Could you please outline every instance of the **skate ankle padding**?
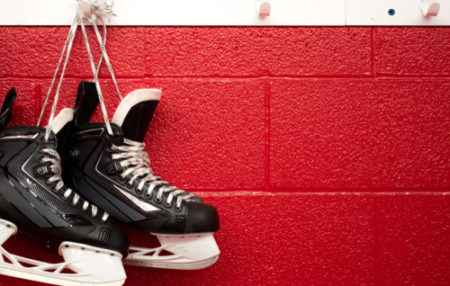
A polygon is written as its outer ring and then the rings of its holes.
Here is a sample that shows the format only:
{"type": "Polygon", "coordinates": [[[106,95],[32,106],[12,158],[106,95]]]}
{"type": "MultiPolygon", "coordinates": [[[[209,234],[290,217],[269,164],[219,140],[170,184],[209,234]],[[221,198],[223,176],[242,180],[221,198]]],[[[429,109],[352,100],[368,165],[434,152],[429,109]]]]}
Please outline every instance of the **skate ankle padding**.
{"type": "Polygon", "coordinates": [[[121,127],[123,131],[124,136],[129,139],[140,142],[142,143],[157,105],[161,97],[161,89],[139,89],[130,93],[124,98],[122,100],[117,108],[115,113],[111,122],[121,127]]]}

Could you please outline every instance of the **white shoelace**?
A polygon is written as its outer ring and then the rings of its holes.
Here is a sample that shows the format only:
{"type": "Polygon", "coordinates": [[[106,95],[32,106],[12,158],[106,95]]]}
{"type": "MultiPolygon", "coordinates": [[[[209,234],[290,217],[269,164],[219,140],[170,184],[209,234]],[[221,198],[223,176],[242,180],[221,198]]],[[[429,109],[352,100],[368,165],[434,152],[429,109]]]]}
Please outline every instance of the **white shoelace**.
{"type": "MultiPolygon", "coordinates": [[[[62,172],[61,165],[61,159],[57,151],[49,148],[45,148],[40,151],[45,155],[39,160],[43,165],[37,169],[43,175],[49,173],[52,175],[45,182],[50,185],[56,183],[53,189],[57,194],[64,186],[64,184],[61,176],[62,172]],[[45,164],[49,164],[49,169],[45,168],[48,166],[45,164]]],[[[64,199],[68,199],[73,193],[73,196],[71,202],[74,207],[80,202],[80,196],[71,189],[66,187],[66,191],[62,194],[64,199]]],[[[98,213],[98,207],[86,201],[83,202],[82,209],[83,211],[87,211],[90,205],[91,209],[91,216],[96,217],[98,213]]],[[[104,212],[101,219],[104,223],[108,219],[109,215],[108,213],[104,212]]]]}
{"type": "MultiPolygon", "coordinates": [[[[88,17],[80,11],[78,11],[71,27],[62,52],[38,121],[39,126],[44,111],[65,53],[66,55],[55,95],[48,126],[46,133],[46,141],[50,134],[62,82],[73,43],[79,23],[80,23],[98,96],[105,125],[108,133],[113,134],[108,117],[107,112],[98,78],[98,74],[103,59],[107,66],[118,95],[121,100],[122,98],[111,63],[105,47],[107,31],[102,15],[113,15],[111,3],[107,1],[81,0],[91,5],[91,10],[92,14],[88,17]],[[86,19],[93,27],[102,53],[97,69],[95,66],[84,22],[86,19]],[[103,25],[104,33],[104,38],[103,40],[97,26],[97,20],[103,25]]],[[[171,185],[154,174],[150,167],[150,160],[147,153],[144,150],[146,144],[137,142],[124,138],[124,145],[111,147],[118,153],[112,155],[112,159],[120,161],[120,165],[123,170],[120,177],[124,178],[131,174],[132,176],[127,184],[133,184],[137,178],[142,178],[136,189],[141,192],[146,184],[148,184],[148,188],[145,195],[149,197],[153,197],[153,192],[157,189],[156,201],[162,201],[164,193],[168,193],[166,201],[166,204],[170,205],[176,196],[176,208],[181,208],[182,201],[186,201],[195,196],[171,185]]],[[[56,189],[59,190],[63,185],[60,175],[61,171],[61,167],[57,167],[61,160],[51,159],[56,161],[47,161],[54,163],[55,175],[49,179],[49,182],[57,182],[56,189]]],[[[63,196],[70,196],[72,190],[68,189],[63,196]]],[[[73,202],[77,203],[80,197],[75,194],[73,202]]],[[[83,206],[83,210],[88,209],[89,205],[86,201],[83,206]]],[[[97,212],[97,207],[93,206],[96,214],[97,212]]],[[[109,217],[106,213],[103,217],[109,217]]]]}
{"type": "MultiPolygon", "coordinates": [[[[102,93],[99,81],[98,80],[98,75],[93,58],[85,26],[83,21],[81,21],[81,26],[89,59],[90,64],[94,78],[94,82],[96,87],[99,100],[102,113],[106,128],[108,133],[111,135],[113,134],[112,129],[110,125],[108,116],[105,104],[104,103],[103,93],[102,93]]],[[[106,59],[105,57],[105,61],[106,63],[106,59]]]]}
{"type": "MultiPolygon", "coordinates": [[[[182,201],[186,201],[195,196],[185,191],[177,188],[171,185],[154,174],[150,166],[150,160],[147,153],[144,150],[145,144],[124,138],[124,145],[118,146],[113,144],[112,149],[118,153],[112,155],[112,159],[119,161],[120,166],[123,170],[120,176],[124,179],[131,174],[131,176],[127,183],[132,186],[137,178],[141,178],[137,188],[137,192],[142,192],[145,185],[148,184],[148,188],[145,195],[147,197],[152,197],[155,190],[157,189],[156,201],[162,202],[164,193],[168,193],[166,201],[166,205],[171,205],[174,198],[176,197],[176,208],[181,208],[182,201]]],[[[96,23],[99,19],[105,29],[104,34],[106,36],[106,26],[102,19],[93,14],[88,20],[92,25],[96,35],[102,53],[102,57],[105,61],[116,89],[118,96],[122,101],[122,98],[110,60],[105,47],[105,43],[102,39],[96,23]]],[[[81,25],[90,61],[91,68],[94,75],[100,103],[107,130],[111,135],[110,126],[103,98],[98,81],[93,59],[90,48],[88,39],[83,21],[81,25]]]]}
{"type": "MultiPolygon", "coordinates": [[[[110,126],[99,83],[98,82],[98,72],[101,66],[102,60],[107,51],[103,52],[106,41],[106,25],[103,24],[104,28],[104,41],[101,40],[101,36],[95,23],[95,19],[102,19],[100,18],[95,18],[95,13],[91,15],[94,22],[96,33],[102,47],[102,55],[98,67],[95,67],[90,49],[88,40],[83,21],[87,17],[78,9],[76,15],[72,24],[65,42],[51,83],[36,126],[39,126],[51,93],[63,59],[65,57],[63,65],[54,98],[49,120],[44,138],[47,142],[51,132],[62,83],[67,66],[79,22],[81,25],[93,73],[96,86],[102,106],[102,110],[106,126],[109,133],[112,134],[112,130],[110,126]]],[[[52,184],[56,183],[54,187],[54,192],[58,192],[65,186],[61,176],[62,171],[61,166],[61,158],[55,149],[45,148],[41,151],[46,155],[40,160],[43,164],[48,163],[50,166],[50,171],[52,176],[47,179],[47,184],[52,184]]],[[[67,188],[62,197],[68,199],[73,192],[72,205],[76,206],[80,200],[80,196],[69,188],[67,188]]],[[[91,216],[94,217],[98,214],[98,207],[85,201],[81,207],[84,212],[91,206],[91,216]]],[[[90,3],[100,13],[110,13],[112,16],[111,5],[102,5],[96,6],[90,3]]],[[[104,212],[101,219],[104,223],[108,218],[109,214],[104,212]]],[[[105,62],[110,66],[109,58],[105,58],[105,62]]],[[[114,81],[118,91],[117,83],[114,76],[114,81]]],[[[98,0],[93,3],[102,2],[98,0]]],[[[110,70],[112,74],[112,67],[110,70]]]]}
{"type": "Polygon", "coordinates": [[[117,152],[112,155],[112,159],[117,161],[122,171],[120,177],[124,180],[127,176],[132,175],[126,184],[133,185],[136,179],[140,178],[141,179],[137,187],[138,192],[142,192],[145,185],[147,184],[148,188],[145,195],[149,197],[152,197],[155,190],[157,190],[156,200],[160,202],[163,200],[163,194],[168,193],[166,201],[166,205],[171,205],[175,196],[176,198],[176,208],[181,208],[182,201],[186,201],[195,196],[185,191],[177,188],[171,185],[154,174],[150,166],[150,160],[147,152],[144,151],[145,145],[144,143],[134,141],[125,138],[124,141],[125,144],[120,146],[112,145],[111,149],[117,152]]]}
{"type": "Polygon", "coordinates": [[[106,25],[102,17],[106,15],[109,17],[113,14],[111,1],[91,0],[77,0],[81,3],[89,3],[92,13],[89,18],[80,10],[78,10],[70,29],[64,45],[51,83],[36,126],[39,126],[51,93],[64,56],[65,54],[65,58],[57,87],[54,98],[49,121],[46,132],[45,138],[47,141],[51,131],[51,127],[53,123],[54,117],[62,83],[77,29],[79,24],[81,24],[83,34],[96,87],[104,120],[108,133],[112,135],[112,129],[111,129],[100,85],[98,79],[98,73],[102,63],[103,58],[110,73],[117,92],[120,99],[122,98],[111,63],[105,48],[107,32],[106,25]],[[95,67],[84,23],[84,19],[92,24],[102,52],[97,68],[95,67]],[[103,26],[104,34],[104,39],[102,39],[96,23],[99,20],[103,26]]]}
{"type": "MultiPolygon", "coordinates": [[[[108,117],[103,95],[98,78],[98,73],[99,69],[96,69],[91,50],[84,22],[80,21],[85,43],[93,75],[94,75],[94,82],[96,87],[101,109],[106,128],[109,134],[111,135],[113,134],[108,117]]],[[[95,32],[102,53],[101,60],[104,59],[110,73],[113,82],[120,100],[122,100],[122,98],[114,72],[108,55],[105,46],[106,40],[102,40],[100,33],[96,24],[97,20],[101,22],[104,28],[104,32],[105,38],[107,31],[106,26],[102,18],[97,16],[96,14],[92,14],[90,18],[84,18],[91,23],[95,32]]]]}

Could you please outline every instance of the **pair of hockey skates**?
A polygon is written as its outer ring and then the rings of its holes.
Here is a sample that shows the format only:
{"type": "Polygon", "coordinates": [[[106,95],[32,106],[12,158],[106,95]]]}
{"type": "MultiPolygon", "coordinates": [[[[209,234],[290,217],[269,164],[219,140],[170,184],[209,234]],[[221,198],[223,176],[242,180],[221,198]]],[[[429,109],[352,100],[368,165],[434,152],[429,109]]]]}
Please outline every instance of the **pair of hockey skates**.
{"type": "Polygon", "coordinates": [[[64,258],[64,263],[50,264],[15,256],[0,246],[0,274],[64,285],[76,285],[84,283],[95,283],[101,285],[121,285],[126,277],[121,265],[123,257],[127,264],[155,267],[181,269],[199,269],[211,265],[218,259],[219,251],[212,234],[219,228],[218,214],[214,207],[203,203],[200,198],[170,185],[151,172],[148,155],[144,150],[143,140],[154,110],[160,97],[160,91],[152,89],[138,90],[127,95],[117,108],[110,126],[113,134],[108,133],[105,123],[90,123],[89,119],[97,106],[98,100],[94,83],[80,82],[75,110],[65,109],[54,119],[53,129],[46,140],[46,129],[30,126],[6,127],[11,117],[12,107],[16,94],[14,88],[9,92],[4,102],[0,116],[0,236],[0,245],[16,232],[18,227],[25,232],[60,243],[59,252],[64,258]],[[125,233],[112,224],[109,214],[115,219],[132,227],[144,230],[156,235],[161,245],[155,248],[133,247],[128,248],[128,239],[125,233]],[[62,171],[59,153],[64,162],[62,171]]]}
{"type": "MultiPolygon", "coordinates": [[[[53,104],[48,126],[44,128],[33,126],[7,126],[11,119],[13,103],[17,96],[14,88],[7,94],[0,112],[0,274],[60,285],[122,285],[126,278],[122,262],[133,265],[177,269],[200,269],[217,262],[219,250],[212,234],[219,229],[218,213],[214,207],[203,203],[202,199],[173,186],[154,174],[150,167],[150,161],[143,140],[162,92],[157,89],[143,89],[132,92],[122,99],[111,121],[109,121],[83,23],[81,23],[94,76],[94,82],[82,81],[79,85],[75,109],[65,108],[54,118],[61,84],[79,20],[77,17],[69,33],[55,76],[65,52],[66,56],[53,104]],[[65,259],[60,263],[47,263],[12,254],[4,248],[4,243],[19,230],[35,238],[43,239],[49,245],[59,245],[59,254],[65,259]],[[160,245],[156,247],[129,247],[128,235],[113,223],[114,220],[157,236],[160,245]],[[106,122],[93,124],[90,119],[99,103],[106,122]]],[[[94,21],[93,25],[106,63],[116,83],[104,46],[94,21]]]]}

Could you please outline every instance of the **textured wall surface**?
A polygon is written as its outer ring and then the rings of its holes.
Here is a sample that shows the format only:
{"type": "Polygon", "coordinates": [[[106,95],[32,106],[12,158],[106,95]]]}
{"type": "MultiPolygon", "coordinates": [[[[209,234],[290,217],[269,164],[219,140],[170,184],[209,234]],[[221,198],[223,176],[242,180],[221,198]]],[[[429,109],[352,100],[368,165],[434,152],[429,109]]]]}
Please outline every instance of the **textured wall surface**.
{"type": "MultiPolygon", "coordinates": [[[[195,271],[178,271],[127,267],[128,285],[450,285],[450,28],[162,28],[124,27],[110,28],[107,47],[123,93],[145,87],[163,88],[163,97],[145,139],[154,170],[173,184],[204,196],[207,202],[216,204],[221,216],[221,228],[216,237],[222,252],[220,260],[211,268],[195,271]]],[[[0,93],[4,95],[14,85],[19,91],[13,124],[35,124],[63,44],[68,28],[27,27],[2,27],[0,31],[0,93]]],[[[92,78],[82,39],[78,33],[63,87],[59,108],[73,106],[78,81],[92,78]]],[[[55,259],[55,255],[37,247],[19,236],[7,244],[18,252],[46,259],[55,259]]],[[[118,102],[106,68],[100,73],[111,118],[118,102]]],[[[0,276],[0,285],[32,285],[36,284],[0,276]]],[[[132,237],[142,240],[147,234],[132,232],[132,237]]],[[[95,119],[102,120],[98,111],[95,119]]]]}

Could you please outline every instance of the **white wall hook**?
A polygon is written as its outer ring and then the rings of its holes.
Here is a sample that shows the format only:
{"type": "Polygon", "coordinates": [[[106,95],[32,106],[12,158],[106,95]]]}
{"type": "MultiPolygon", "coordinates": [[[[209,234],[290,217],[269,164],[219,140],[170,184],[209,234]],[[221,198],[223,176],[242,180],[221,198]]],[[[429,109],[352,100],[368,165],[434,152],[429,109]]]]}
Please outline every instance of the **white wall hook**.
{"type": "Polygon", "coordinates": [[[256,0],[256,6],[257,14],[261,17],[265,17],[270,15],[271,7],[270,1],[268,0],[256,0]]]}
{"type": "Polygon", "coordinates": [[[435,0],[421,0],[420,4],[422,12],[425,17],[436,16],[437,16],[440,10],[440,5],[439,1],[435,0]]]}
{"type": "Polygon", "coordinates": [[[114,14],[112,10],[113,4],[114,4],[114,0],[77,0],[78,2],[78,7],[79,11],[84,17],[89,18],[94,14],[95,15],[102,18],[107,17],[109,22],[109,18],[114,14]]]}

